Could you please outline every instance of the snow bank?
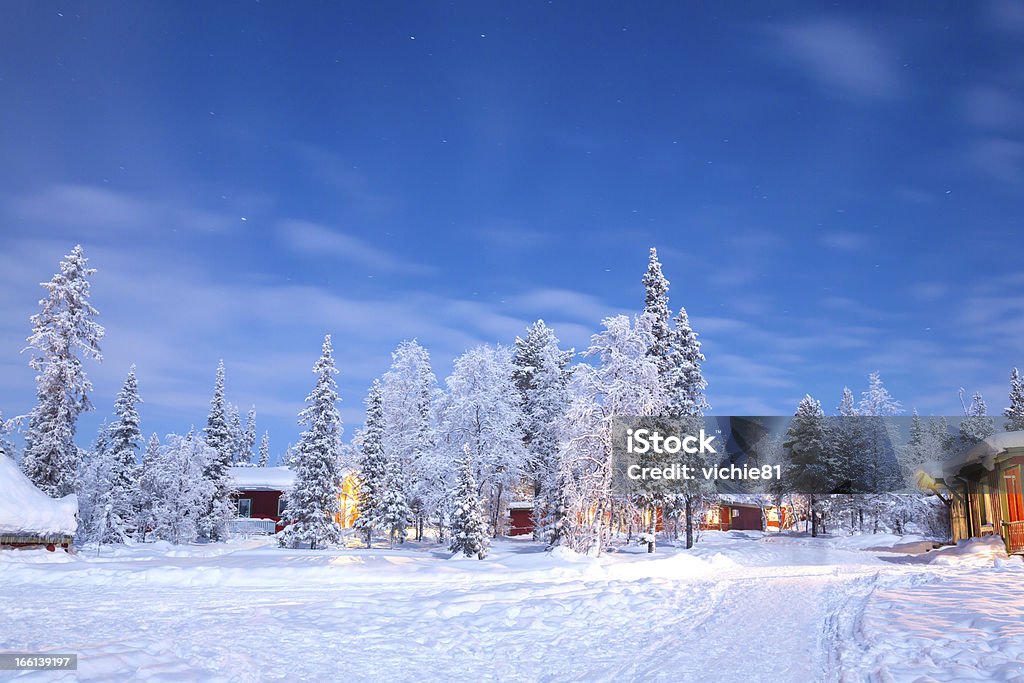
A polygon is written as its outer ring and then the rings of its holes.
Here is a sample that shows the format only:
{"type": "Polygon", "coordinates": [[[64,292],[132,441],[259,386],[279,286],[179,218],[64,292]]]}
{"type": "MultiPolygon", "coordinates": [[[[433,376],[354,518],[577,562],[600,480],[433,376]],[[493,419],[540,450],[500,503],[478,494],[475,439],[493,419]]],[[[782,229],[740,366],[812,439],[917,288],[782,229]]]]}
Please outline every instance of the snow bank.
{"type": "Polygon", "coordinates": [[[957,545],[940,549],[933,552],[929,560],[931,564],[951,566],[991,567],[1007,560],[1005,545],[1001,537],[997,536],[989,536],[981,538],[973,538],[960,541],[957,545]]]}
{"type": "Polygon", "coordinates": [[[71,535],[77,530],[78,501],[76,496],[72,494],[60,499],[50,498],[32,484],[10,457],[2,456],[0,460],[0,521],[0,534],[71,535]]]}
{"type": "Polygon", "coordinates": [[[903,577],[904,585],[879,586],[870,596],[857,626],[838,644],[843,651],[840,660],[849,674],[841,680],[904,681],[1021,681],[1024,667],[1024,596],[1020,589],[1024,569],[1017,560],[1001,568],[983,568],[962,564],[958,567],[935,567],[956,558],[999,554],[995,543],[984,540],[946,549],[937,557],[947,556],[947,560],[925,564],[928,573],[903,577]],[[1006,576],[1010,570],[1017,575],[1006,576]]]}

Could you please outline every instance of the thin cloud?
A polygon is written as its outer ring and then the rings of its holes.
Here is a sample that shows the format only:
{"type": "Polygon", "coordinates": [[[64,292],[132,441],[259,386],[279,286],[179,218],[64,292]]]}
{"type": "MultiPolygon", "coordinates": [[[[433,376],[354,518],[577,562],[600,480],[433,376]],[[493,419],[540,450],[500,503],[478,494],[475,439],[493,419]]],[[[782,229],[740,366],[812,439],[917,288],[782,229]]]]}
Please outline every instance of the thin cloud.
{"type": "Polygon", "coordinates": [[[1024,142],[1008,138],[991,136],[972,140],[968,145],[966,152],[967,161],[977,169],[994,179],[1008,185],[1018,187],[1024,184],[1024,142]]]}
{"type": "Polygon", "coordinates": [[[602,319],[620,312],[591,295],[571,290],[549,288],[532,290],[506,299],[507,306],[512,310],[531,316],[541,317],[552,316],[590,322],[596,329],[602,319]]]}
{"type": "Polygon", "coordinates": [[[385,272],[403,271],[412,274],[429,274],[435,272],[434,268],[425,265],[403,260],[384,250],[377,247],[362,239],[317,223],[299,220],[290,219],[280,222],[279,229],[281,238],[285,245],[294,252],[307,256],[339,258],[361,265],[370,271],[385,272]]]}
{"type": "Polygon", "coordinates": [[[1024,114],[1024,104],[1014,92],[1008,89],[991,84],[981,84],[968,87],[963,95],[961,104],[964,116],[969,123],[980,128],[994,130],[1015,130],[1024,114]]]}
{"type": "Polygon", "coordinates": [[[853,21],[833,18],[816,18],[764,26],[761,31],[769,38],[773,52],[786,62],[800,69],[829,93],[856,100],[883,100],[897,97],[904,85],[896,66],[897,60],[891,49],[879,36],[853,21]]]}
{"type": "Polygon", "coordinates": [[[533,228],[514,220],[495,220],[473,231],[473,236],[487,246],[495,249],[523,251],[549,245],[554,241],[556,235],[555,231],[546,231],[533,228]]]}
{"type": "Polygon", "coordinates": [[[820,243],[827,248],[839,251],[855,252],[865,249],[869,244],[869,240],[867,234],[844,231],[838,231],[824,234],[820,239],[820,243]]]}
{"type": "Polygon", "coordinates": [[[175,230],[197,233],[225,233],[236,229],[242,221],[241,216],[223,211],[211,211],[181,203],[151,199],[139,195],[86,184],[52,184],[11,202],[14,215],[51,230],[76,231],[78,235],[85,230],[89,235],[104,236],[129,232],[150,234],[154,229],[175,230]]]}

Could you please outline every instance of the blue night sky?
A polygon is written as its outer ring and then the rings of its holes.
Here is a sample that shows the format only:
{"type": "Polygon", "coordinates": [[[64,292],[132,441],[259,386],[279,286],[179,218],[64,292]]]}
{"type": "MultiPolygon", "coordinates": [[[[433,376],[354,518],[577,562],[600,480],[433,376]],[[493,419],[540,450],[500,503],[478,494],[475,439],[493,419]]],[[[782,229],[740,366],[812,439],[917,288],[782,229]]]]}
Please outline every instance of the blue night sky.
{"type": "Polygon", "coordinates": [[[806,391],[833,409],[845,383],[859,393],[877,368],[895,397],[925,413],[959,414],[958,387],[983,391],[992,413],[1003,410],[1009,367],[1024,363],[1024,224],[1024,2],[865,3],[862,7],[795,3],[579,3],[6,2],[0,8],[0,407],[8,417],[31,409],[35,386],[22,349],[41,289],[62,256],[80,241],[97,269],[92,292],[107,332],[103,365],[91,365],[97,411],[82,420],[80,442],[88,444],[132,361],[138,365],[144,431],[166,433],[204,424],[218,358],[228,366],[228,397],[244,411],[253,403],[277,453],[298,434],[294,418],[314,379],[310,371],[325,331],[334,335],[348,436],[362,418],[362,394],[400,340],[416,336],[431,352],[442,380],[454,356],[478,342],[511,343],[530,321],[543,316],[565,342],[582,349],[605,315],[639,310],[648,247],[659,247],[675,307],[685,304],[705,344],[709,399],[716,414],[789,414],[806,391]]]}

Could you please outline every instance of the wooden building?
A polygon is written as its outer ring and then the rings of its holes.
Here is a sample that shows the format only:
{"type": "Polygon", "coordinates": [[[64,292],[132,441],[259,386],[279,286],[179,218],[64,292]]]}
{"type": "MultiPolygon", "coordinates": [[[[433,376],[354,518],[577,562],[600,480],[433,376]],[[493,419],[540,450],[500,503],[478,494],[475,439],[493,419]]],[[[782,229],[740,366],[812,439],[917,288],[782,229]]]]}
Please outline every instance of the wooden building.
{"type": "Polygon", "coordinates": [[[735,530],[764,531],[779,531],[791,528],[794,518],[791,506],[783,505],[781,509],[774,505],[764,503],[763,497],[755,494],[724,494],[719,499],[718,504],[711,507],[701,521],[701,529],[726,531],[735,530]]]}
{"type": "Polygon", "coordinates": [[[37,546],[53,551],[59,546],[69,550],[78,527],[78,501],[74,493],[59,499],[51,498],[33,484],[10,457],[0,454],[0,548],[32,547],[37,546]]]}
{"type": "Polygon", "coordinates": [[[763,518],[761,506],[755,503],[739,502],[725,500],[707,510],[701,524],[702,528],[708,530],[728,531],[733,530],[763,530],[763,518]]]}
{"type": "Polygon", "coordinates": [[[533,534],[535,527],[533,516],[533,503],[528,501],[517,501],[509,504],[509,513],[508,536],[517,536],[533,534]]]}
{"type": "MultiPolygon", "coordinates": [[[[295,473],[287,467],[230,467],[229,472],[235,492],[233,496],[237,509],[237,518],[231,522],[231,530],[238,533],[263,533],[272,534],[281,531],[288,522],[282,517],[287,505],[287,494],[294,484],[295,473]]],[[[339,492],[339,510],[334,519],[343,528],[351,528],[358,517],[357,504],[357,481],[353,472],[347,472],[339,492]]]]}
{"type": "Polygon", "coordinates": [[[956,542],[967,538],[998,535],[1003,539],[1010,553],[1024,553],[1024,497],[1022,493],[1022,471],[1024,467],[1024,432],[1005,432],[993,435],[969,450],[942,463],[941,475],[936,478],[947,493],[950,511],[952,541],[956,542]]]}

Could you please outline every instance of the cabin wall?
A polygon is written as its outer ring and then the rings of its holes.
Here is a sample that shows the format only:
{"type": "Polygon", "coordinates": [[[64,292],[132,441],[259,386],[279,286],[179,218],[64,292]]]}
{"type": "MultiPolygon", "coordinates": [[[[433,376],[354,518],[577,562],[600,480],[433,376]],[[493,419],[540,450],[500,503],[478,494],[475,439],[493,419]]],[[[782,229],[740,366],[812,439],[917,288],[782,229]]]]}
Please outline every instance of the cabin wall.
{"type": "Polygon", "coordinates": [[[733,513],[731,520],[731,529],[736,530],[750,530],[761,531],[763,528],[761,509],[754,507],[744,507],[736,506],[732,507],[733,513]]]}
{"type": "Polygon", "coordinates": [[[514,508],[509,510],[509,527],[508,536],[515,536],[532,534],[535,528],[533,520],[532,510],[528,508],[514,508]]]}
{"type": "Polygon", "coordinates": [[[1024,455],[1018,455],[999,462],[993,471],[989,471],[980,466],[962,469],[957,479],[950,481],[954,484],[950,509],[951,534],[953,542],[990,535],[1000,535],[1011,551],[1020,550],[1024,541],[1024,531],[1020,522],[1014,523],[1013,510],[1021,507],[1018,494],[1007,485],[1008,477],[1017,465],[1024,473],[1024,455]]]}
{"type": "Polygon", "coordinates": [[[281,491],[255,490],[240,490],[234,499],[249,499],[252,501],[251,514],[251,518],[256,519],[279,519],[278,510],[278,506],[281,495],[281,491]]]}

